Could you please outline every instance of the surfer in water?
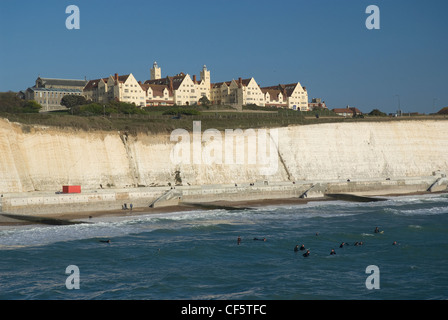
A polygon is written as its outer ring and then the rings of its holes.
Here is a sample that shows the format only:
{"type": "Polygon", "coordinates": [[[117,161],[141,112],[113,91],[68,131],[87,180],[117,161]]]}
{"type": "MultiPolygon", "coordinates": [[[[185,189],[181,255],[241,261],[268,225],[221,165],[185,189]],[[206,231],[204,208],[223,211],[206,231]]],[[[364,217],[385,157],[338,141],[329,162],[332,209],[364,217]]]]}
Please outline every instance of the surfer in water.
{"type": "Polygon", "coordinates": [[[241,239],[239,235],[237,239],[237,244],[239,245],[241,243],[241,239]]]}
{"type": "Polygon", "coordinates": [[[336,253],[334,249],[331,249],[330,255],[335,255],[336,253]]]}
{"type": "Polygon", "coordinates": [[[98,242],[106,243],[108,243],[112,242],[108,239],[109,240],[101,240],[98,242]]]}
{"type": "Polygon", "coordinates": [[[308,249],[303,255],[304,257],[308,257],[310,255],[310,251],[308,249]]]}
{"type": "Polygon", "coordinates": [[[378,227],[376,227],[374,231],[374,233],[380,233],[380,231],[378,227]]]}
{"type": "Polygon", "coordinates": [[[294,248],[294,252],[298,252],[299,251],[299,247],[297,244],[294,248]]]}
{"type": "Polygon", "coordinates": [[[265,241],[266,241],[266,238],[258,239],[260,238],[255,238],[252,240],[265,241]]]}
{"type": "Polygon", "coordinates": [[[303,243],[300,248],[301,252],[302,251],[307,249],[305,247],[303,243]]]}

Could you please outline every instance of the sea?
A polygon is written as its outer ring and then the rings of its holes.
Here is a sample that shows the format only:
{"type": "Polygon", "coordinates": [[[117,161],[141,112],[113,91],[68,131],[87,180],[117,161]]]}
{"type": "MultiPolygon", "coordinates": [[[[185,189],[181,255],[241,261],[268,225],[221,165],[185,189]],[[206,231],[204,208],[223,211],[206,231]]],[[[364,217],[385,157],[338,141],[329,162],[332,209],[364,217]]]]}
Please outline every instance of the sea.
{"type": "Polygon", "coordinates": [[[17,227],[1,227],[0,232],[0,300],[9,300],[258,300],[444,300],[448,298],[448,194],[432,194],[428,195],[390,197],[385,201],[364,203],[337,201],[312,201],[307,204],[269,206],[238,210],[202,210],[120,217],[94,218],[83,224],[60,226],[33,225],[17,227]],[[295,245],[303,245],[310,252],[307,257],[302,250],[294,251],[295,245]],[[380,232],[373,232],[377,226],[380,232]]]}

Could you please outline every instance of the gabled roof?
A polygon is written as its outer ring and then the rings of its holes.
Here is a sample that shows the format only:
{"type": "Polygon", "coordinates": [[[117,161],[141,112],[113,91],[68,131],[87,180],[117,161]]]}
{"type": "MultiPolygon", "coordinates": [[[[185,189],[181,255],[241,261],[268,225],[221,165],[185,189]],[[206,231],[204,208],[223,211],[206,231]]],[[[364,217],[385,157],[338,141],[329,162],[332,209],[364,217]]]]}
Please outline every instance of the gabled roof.
{"type": "Polygon", "coordinates": [[[126,82],[130,75],[131,74],[126,75],[122,75],[120,76],[117,74],[116,74],[112,76],[111,74],[110,78],[111,77],[116,81],[118,80],[119,83],[123,83],[126,82]]]}
{"type": "Polygon", "coordinates": [[[172,91],[170,91],[168,86],[167,85],[153,84],[143,84],[142,86],[146,85],[149,89],[150,87],[153,93],[153,96],[157,96],[162,97],[165,89],[168,90],[169,96],[172,96],[172,91]]]}
{"type": "Polygon", "coordinates": [[[213,89],[214,88],[220,88],[225,84],[227,86],[229,86],[231,82],[232,81],[227,81],[229,82],[223,82],[215,83],[211,84],[211,88],[213,89]]]}
{"type": "Polygon", "coordinates": [[[247,86],[253,78],[241,79],[243,78],[238,78],[238,80],[232,80],[232,82],[234,82],[239,86],[237,87],[247,86]]]}
{"type": "Polygon", "coordinates": [[[332,109],[333,112],[338,113],[349,113],[362,114],[362,112],[358,109],[354,107],[348,107],[344,108],[336,108],[332,109]]]}
{"type": "MultiPolygon", "coordinates": [[[[300,83],[293,83],[289,84],[280,84],[273,86],[260,88],[263,90],[264,89],[269,89],[280,90],[285,96],[290,97],[296,88],[299,84],[300,83]]],[[[303,91],[307,91],[305,87],[301,87],[305,90],[303,91]]]]}
{"type": "Polygon", "coordinates": [[[168,86],[169,89],[173,90],[177,90],[183,81],[186,76],[187,75],[181,72],[180,74],[171,77],[169,76],[160,79],[150,80],[145,81],[145,84],[150,84],[163,85],[168,86]]]}
{"type": "Polygon", "coordinates": [[[108,79],[109,78],[99,78],[101,79],[96,79],[88,81],[88,82],[84,88],[85,91],[91,90],[98,87],[99,82],[102,81],[106,83],[107,83],[108,79]]]}
{"type": "Polygon", "coordinates": [[[277,89],[265,88],[261,88],[262,93],[264,94],[269,93],[270,99],[272,99],[277,100],[280,94],[284,94],[282,92],[282,90],[277,89]]]}

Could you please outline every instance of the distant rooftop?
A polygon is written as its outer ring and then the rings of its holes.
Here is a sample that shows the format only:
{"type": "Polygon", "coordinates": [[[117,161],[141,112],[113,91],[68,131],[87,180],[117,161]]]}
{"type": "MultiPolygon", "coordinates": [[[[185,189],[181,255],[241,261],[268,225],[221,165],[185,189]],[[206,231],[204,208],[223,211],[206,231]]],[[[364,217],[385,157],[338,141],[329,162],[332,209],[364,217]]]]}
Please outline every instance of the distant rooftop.
{"type": "Polygon", "coordinates": [[[82,91],[82,89],[74,89],[56,88],[42,88],[32,87],[27,89],[35,91],[39,92],[38,91],[60,92],[66,92],[81,93],[82,91]]]}
{"type": "Polygon", "coordinates": [[[84,87],[87,83],[89,81],[77,79],[64,79],[48,78],[38,77],[36,81],[36,85],[39,87],[50,86],[77,86],[84,87]]]}

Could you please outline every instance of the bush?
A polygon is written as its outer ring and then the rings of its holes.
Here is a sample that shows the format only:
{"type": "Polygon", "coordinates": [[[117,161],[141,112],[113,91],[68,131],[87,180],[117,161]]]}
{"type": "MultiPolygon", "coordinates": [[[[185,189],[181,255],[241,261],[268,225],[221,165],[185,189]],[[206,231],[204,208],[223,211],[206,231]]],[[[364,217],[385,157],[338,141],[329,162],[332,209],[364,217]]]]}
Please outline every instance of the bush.
{"type": "Polygon", "coordinates": [[[16,93],[10,91],[8,92],[4,92],[0,93],[0,112],[15,113],[38,113],[42,106],[35,101],[31,100],[27,101],[19,98],[16,93]]]}
{"type": "Polygon", "coordinates": [[[444,107],[446,108],[443,108],[436,113],[438,114],[447,115],[448,113],[448,107],[444,107]]]}
{"type": "Polygon", "coordinates": [[[104,111],[104,107],[101,105],[97,103],[93,103],[85,105],[80,105],[73,107],[72,108],[72,114],[77,115],[102,115],[104,111]]]}
{"type": "Polygon", "coordinates": [[[371,116],[387,116],[387,114],[383,112],[382,112],[378,109],[374,109],[368,114],[371,116]]]}
{"type": "Polygon", "coordinates": [[[39,112],[42,107],[40,104],[33,100],[28,100],[30,101],[26,101],[21,111],[23,113],[39,113],[39,112]]]}
{"type": "Polygon", "coordinates": [[[132,104],[121,102],[112,101],[105,105],[97,103],[92,103],[84,105],[79,105],[72,108],[72,115],[101,115],[106,114],[104,115],[119,114],[147,114],[147,112],[132,104]]]}
{"type": "Polygon", "coordinates": [[[138,107],[134,104],[124,102],[110,101],[106,106],[106,114],[146,114],[146,111],[138,107]]]}

